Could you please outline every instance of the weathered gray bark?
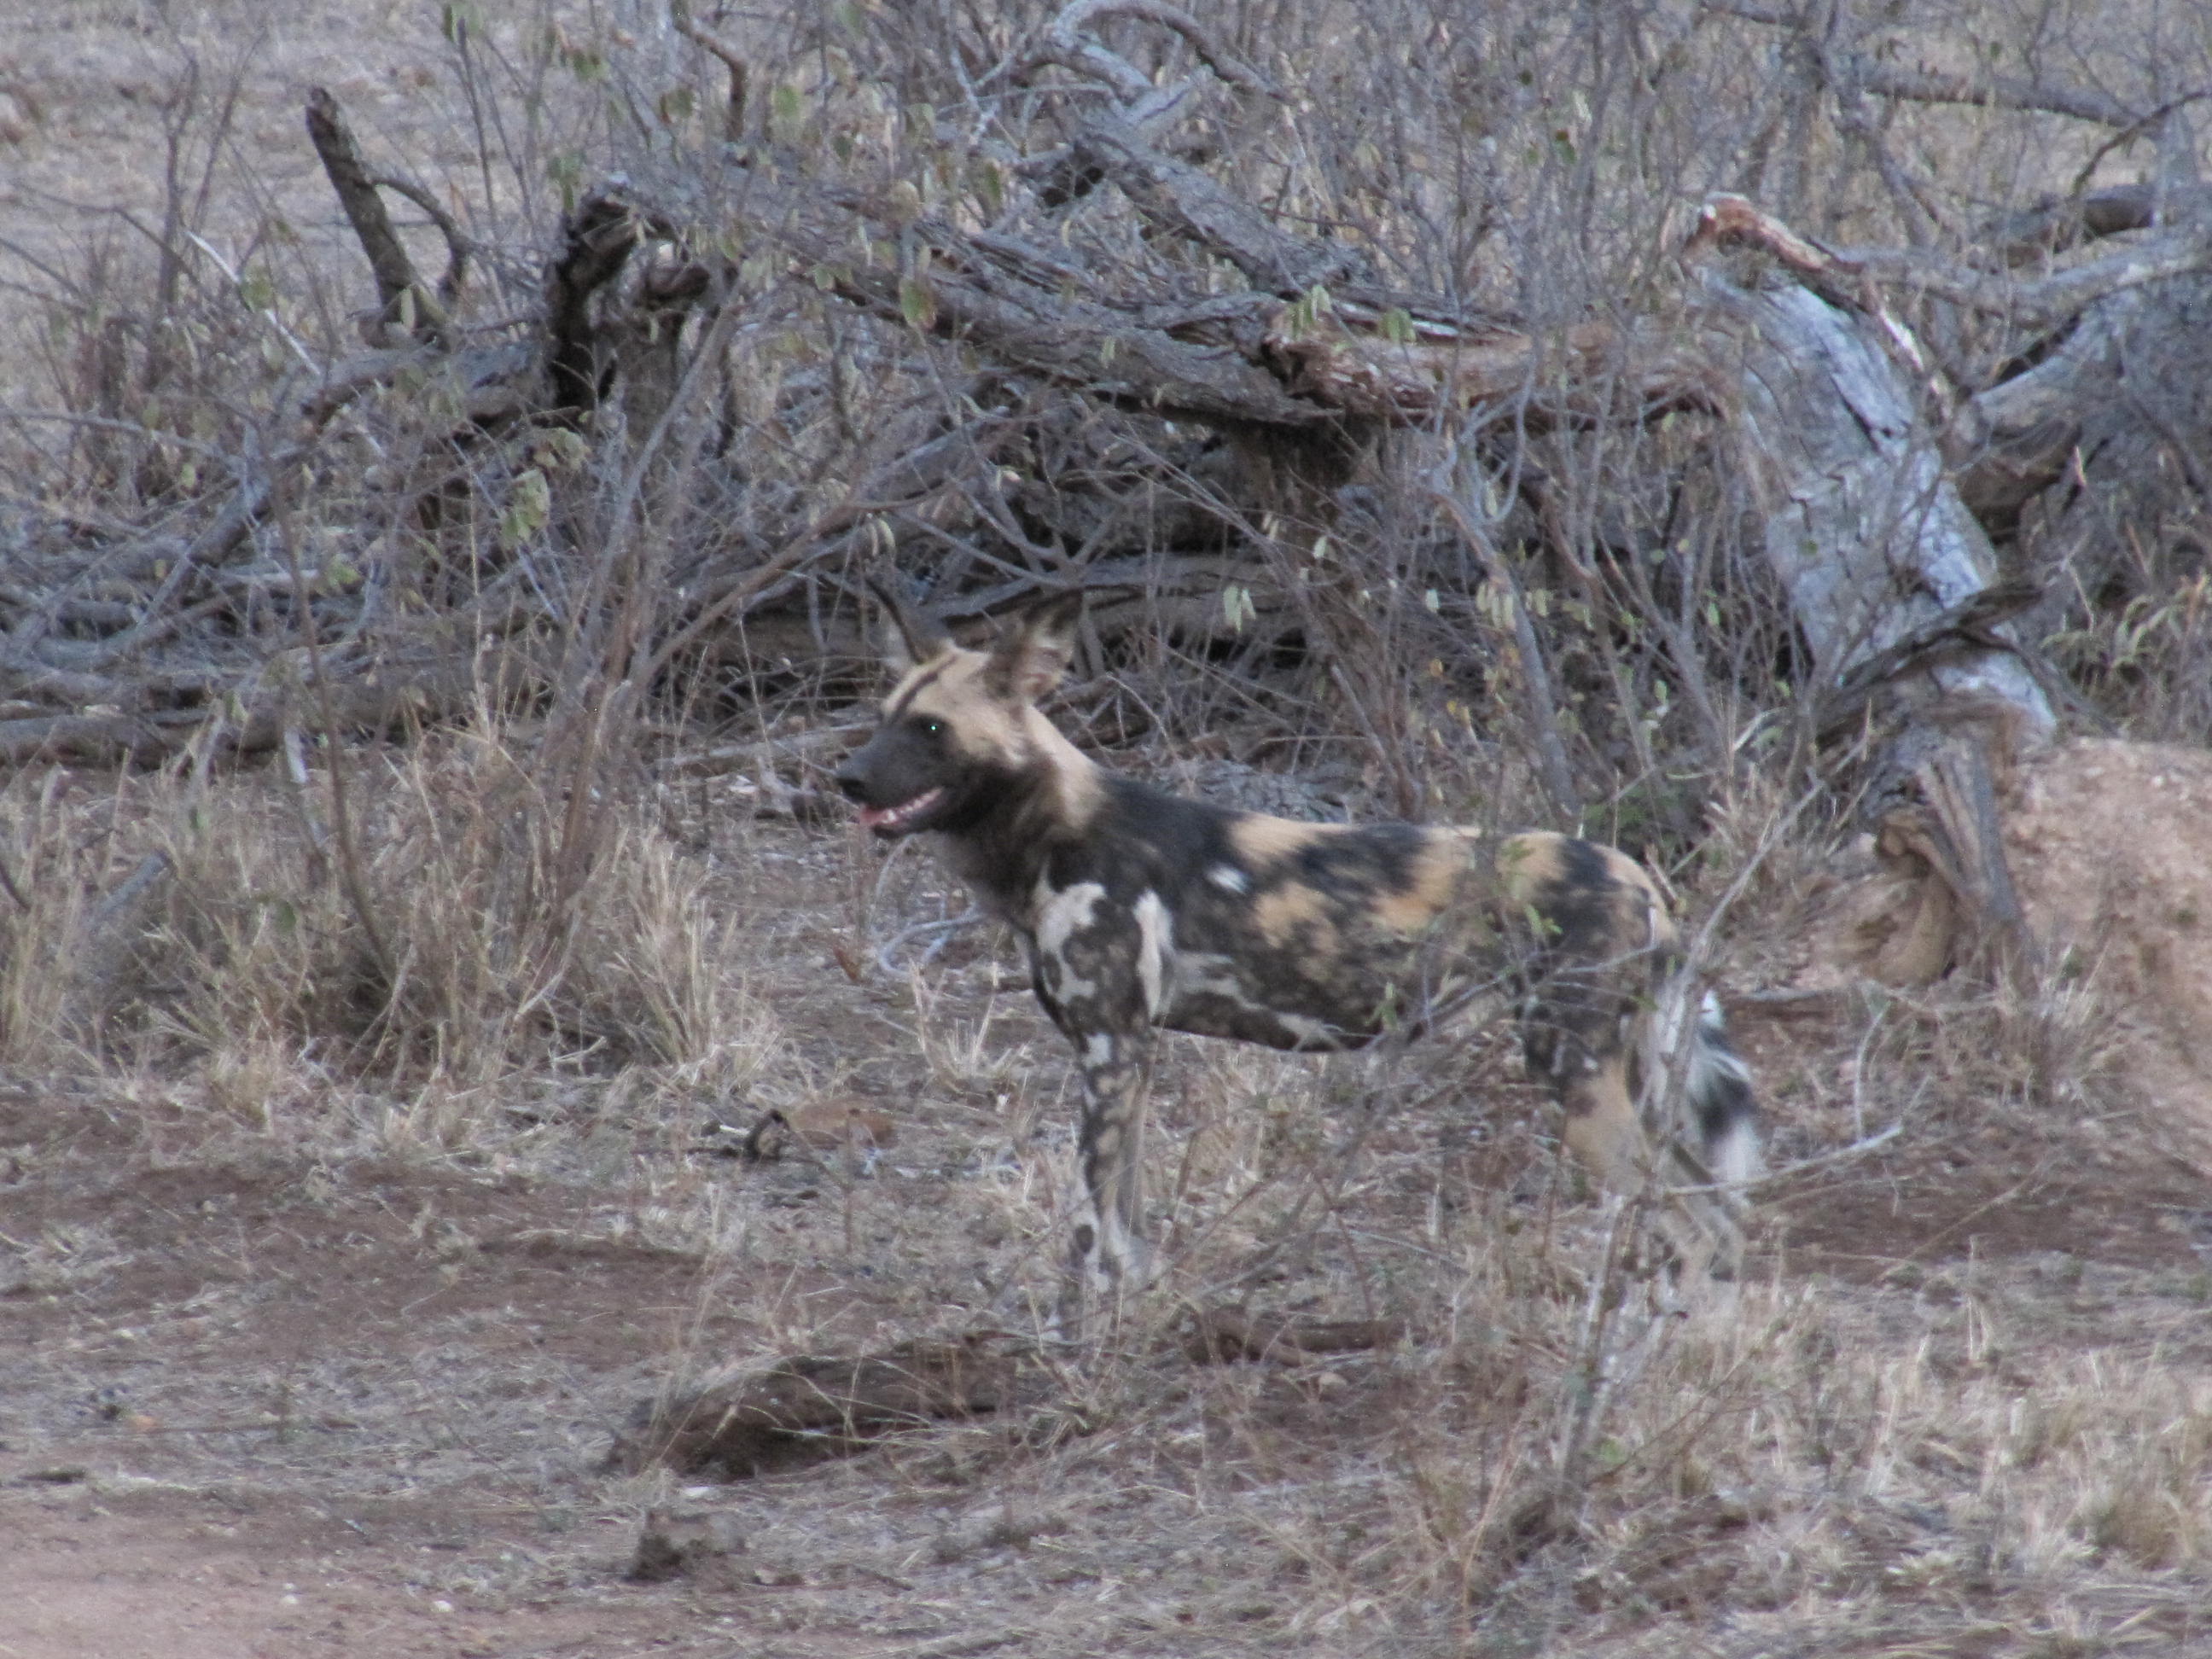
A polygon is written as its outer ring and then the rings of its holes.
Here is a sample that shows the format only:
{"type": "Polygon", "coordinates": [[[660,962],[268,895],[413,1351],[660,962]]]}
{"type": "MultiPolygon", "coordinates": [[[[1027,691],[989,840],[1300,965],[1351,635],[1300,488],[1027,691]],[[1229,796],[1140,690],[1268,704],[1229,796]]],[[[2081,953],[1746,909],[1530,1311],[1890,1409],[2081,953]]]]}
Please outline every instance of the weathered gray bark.
{"type": "MultiPolygon", "coordinates": [[[[1948,479],[1934,433],[1917,415],[1891,358],[1871,337],[1869,320],[1844,313],[1801,287],[1750,292],[1712,278],[1706,289],[1741,355],[1737,422],[1741,463],[1761,493],[1765,550],[1814,657],[1820,689],[1839,687],[1855,666],[1992,586],[1997,562],[1985,534],[1948,479]]],[[[2056,722],[2047,697],[2014,653],[1964,642],[1949,660],[1929,662],[1923,671],[1944,693],[1990,696],[2019,710],[2037,732],[2048,732],[2056,722]]]]}
{"type": "MultiPolygon", "coordinates": [[[[1726,406],[1735,415],[1741,461],[1765,501],[1766,551],[1816,663],[1816,692],[1844,690],[1856,672],[1878,665],[1925,680],[1944,696],[1974,696],[2013,708],[2030,733],[2048,733],[2056,722],[2047,697],[2021,661],[1982,624],[1943,629],[1998,579],[1988,538],[1946,475],[1943,454],[1891,354],[1906,337],[1881,313],[1845,308],[1795,283],[1745,287],[1698,260],[1714,332],[1705,352],[1600,326],[1552,346],[1482,319],[1438,319],[1407,306],[1398,340],[1384,338],[1380,319],[1392,296],[1364,295],[1293,337],[1275,316],[1255,341],[1253,294],[1209,352],[1156,339],[1127,313],[1066,298],[1025,282],[1016,301],[1003,263],[960,247],[949,227],[929,228],[958,280],[935,280],[936,324],[1005,361],[1079,380],[1091,392],[1166,405],[1198,418],[1301,430],[1328,418],[1396,423],[1432,419],[1439,409],[1521,395],[1561,416],[1602,413],[1586,386],[1630,391],[1640,410],[1684,404],[1726,406]],[[1206,362],[1206,397],[1194,396],[1188,368],[1160,374],[1162,346],[1206,362]],[[1100,360],[1155,369],[1150,381],[1110,386],[1091,367],[1100,360]]],[[[1163,230],[1199,240],[1259,283],[1279,289],[1341,264],[1326,246],[1279,231],[1198,170],[1157,155],[1127,128],[1095,123],[1076,146],[1081,159],[1120,185],[1163,230]]],[[[1732,199],[1709,211],[1705,245],[1735,240],[1761,246],[1811,276],[1836,262],[1732,199]]],[[[898,302],[895,280],[855,272],[840,287],[848,298],[890,314],[898,302]]]]}
{"type": "Polygon", "coordinates": [[[1838,272],[1840,263],[1735,197],[1711,200],[1685,253],[1704,295],[1714,349],[1734,355],[1723,369],[1737,389],[1732,404],[1740,464],[1758,499],[1765,554],[1814,659],[1815,696],[1863,684],[1863,670],[1877,665],[1947,699],[1967,698],[2010,709],[2027,736],[2047,736],[2057,724],[2047,696],[1997,626],[1972,618],[1977,599],[1998,584],[1997,561],[1987,537],[1947,474],[1936,434],[1919,412],[1894,354],[1918,355],[1909,334],[1882,310],[1844,307],[1778,273],[1776,265],[1819,282],[1838,272]],[[1717,254],[1729,247],[1753,249],[1773,260],[1752,279],[1726,269],[1717,254]]]}
{"type": "Polygon", "coordinates": [[[2160,422],[2179,416],[2182,430],[2195,430],[2193,384],[2201,384],[2203,328],[2208,288],[2203,271],[2212,260],[2212,195],[2198,184],[2167,189],[2146,184],[2112,187],[2017,215],[1993,228],[1992,246],[2009,263],[2053,258],[2085,242],[2119,238],[2113,252],[2019,290],[2025,313],[2053,319],[2053,338],[2035,366],[1980,391],[1960,408],[1944,440],[1963,498],[1993,535],[2008,535],[2027,504],[2058,479],[2076,452],[2095,452],[2116,436],[2124,438],[2127,465],[2139,464],[2146,427],[2153,441],[2169,441],[2160,422]],[[2080,289],[2087,281],[2088,301],[2069,305],[2065,283],[2080,289]],[[2160,377],[2181,384],[2159,387],[2160,377]]]}

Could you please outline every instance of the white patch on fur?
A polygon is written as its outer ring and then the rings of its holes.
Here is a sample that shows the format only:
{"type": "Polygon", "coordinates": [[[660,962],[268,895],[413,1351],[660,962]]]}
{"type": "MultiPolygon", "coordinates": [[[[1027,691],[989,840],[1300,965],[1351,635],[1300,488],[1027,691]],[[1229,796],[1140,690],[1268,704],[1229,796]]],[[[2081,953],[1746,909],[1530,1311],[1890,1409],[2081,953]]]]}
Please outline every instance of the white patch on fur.
{"type": "Polygon", "coordinates": [[[1173,952],[1171,917],[1156,892],[1148,890],[1139,896],[1133,911],[1139,930],[1139,949],[1137,967],[1148,1018],[1157,1020],[1164,1012],[1173,952]]]}
{"type": "Polygon", "coordinates": [[[1217,997],[1259,1018],[1272,1023],[1295,1044],[1311,1049],[1330,1049],[1340,1047],[1340,1033],[1323,1019],[1281,1011],[1249,994],[1238,961],[1218,952],[1193,953],[1178,951],[1174,954],[1171,1001],[1160,1018],[1171,1024],[1180,1007],[1200,997],[1217,997]]]}
{"type": "Polygon", "coordinates": [[[1053,889],[1047,881],[1040,880],[1036,891],[1037,912],[1035,933],[1039,948],[1049,955],[1060,956],[1070,938],[1092,926],[1097,904],[1107,896],[1103,885],[1095,882],[1079,883],[1064,890],[1053,889]]]}
{"type": "Polygon", "coordinates": [[[1089,1001],[1097,996],[1099,987],[1095,980],[1078,976],[1067,971],[1065,963],[1060,957],[1045,958],[1050,966],[1046,981],[1047,988],[1054,1000],[1065,1007],[1089,1001]]]}
{"type": "Polygon", "coordinates": [[[1087,1063],[1093,1066],[1102,1066],[1113,1060],[1115,1046],[1115,1038],[1109,1033],[1099,1032],[1090,1035],[1085,1045],[1085,1058],[1087,1063]]]}
{"type": "Polygon", "coordinates": [[[1756,1180],[1763,1171],[1763,1155],[1755,1126],[1747,1120],[1731,1125],[1722,1141],[1709,1151],[1709,1158],[1716,1181],[1726,1186],[1738,1187],[1756,1180]]]}
{"type": "Polygon", "coordinates": [[[1099,987],[1094,980],[1079,977],[1069,971],[1064,951],[1072,938],[1092,926],[1097,904],[1106,896],[1104,886],[1094,882],[1079,883],[1065,890],[1054,890],[1042,878],[1036,889],[1036,920],[1035,933],[1038,957],[1054,966],[1053,995],[1063,1005],[1078,1004],[1097,996],[1099,987]]]}
{"type": "Polygon", "coordinates": [[[1245,872],[1231,865],[1218,864],[1208,871],[1208,879],[1219,889],[1233,895],[1242,896],[1250,891],[1250,881],[1245,872]]]}
{"type": "Polygon", "coordinates": [[[1304,1045],[1316,1048],[1334,1047],[1338,1040],[1336,1030],[1328,1022],[1311,1017],[1272,1010],[1275,1022],[1304,1045]]]}
{"type": "Polygon", "coordinates": [[[1078,1211],[1078,1226],[1091,1227],[1094,1243],[1079,1267],[1091,1291],[1109,1297],[1144,1290],[1154,1281],[1157,1264],[1147,1242],[1131,1234],[1121,1224],[1120,1218],[1086,1198],[1078,1211]]]}

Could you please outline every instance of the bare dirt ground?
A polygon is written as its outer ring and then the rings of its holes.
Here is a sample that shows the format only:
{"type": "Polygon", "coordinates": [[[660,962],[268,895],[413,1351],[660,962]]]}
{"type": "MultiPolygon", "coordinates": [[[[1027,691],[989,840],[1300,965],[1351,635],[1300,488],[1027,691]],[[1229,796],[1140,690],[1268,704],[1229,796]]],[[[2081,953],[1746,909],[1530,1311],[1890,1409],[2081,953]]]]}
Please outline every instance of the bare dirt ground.
{"type": "MultiPolygon", "coordinates": [[[[138,223],[157,230],[163,205],[167,133],[185,136],[179,163],[197,186],[216,113],[227,113],[226,143],[211,164],[221,182],[207,197],[222,233],[242,238],[270,216],[316,259],[356,260],[361,257],[307,138],[302,114],[307,90],[321,84],[339,100],[367,143],[432,180],[477,163],[476,136],[446,64],[438,7],[395,0],[341,7],[315,0],[277,9],[231,0],[185,7],[123,0],[85,0],[85,3],[28,10],[13,19],[0,47],[0,227],[20,252],[58,264],[94,234],[138,223]]],[[[494,14],[479,21],[480,36],[493,52],[518,51],[525,19],[494,14]]],[[[153,237],[142,228],[132,252],[150,258],[153,237]]]]}

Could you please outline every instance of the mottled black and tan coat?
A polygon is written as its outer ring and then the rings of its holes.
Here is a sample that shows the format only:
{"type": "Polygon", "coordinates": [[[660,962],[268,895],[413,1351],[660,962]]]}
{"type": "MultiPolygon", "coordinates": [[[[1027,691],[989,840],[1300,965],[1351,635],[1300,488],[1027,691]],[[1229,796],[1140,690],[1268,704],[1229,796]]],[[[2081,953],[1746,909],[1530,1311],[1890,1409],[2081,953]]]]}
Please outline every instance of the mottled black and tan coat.
{"type": "Polygon", "coordinates": [[[1522,834],[1497,842],[1472,829],[1297,823],[1173,796],[1106,771],[1081,753],[1036,706],[1067,666],[1079,598],[1052,601],[1012,623],[987,651],[958,647],[943,629],[888,594],[903,647],[878,728],[839,769],[838,782],[877,836],[938,833],[957,872],[1025,943],[1039,1001],[1074,1046],[1085,1090],[1079,1147],[1086,1201],[1073,1237],[1077,1287],[1109,1291],[1144,1271],[1137,1158],[1150,1031],[1156,1027],[1305,1051],[1359,1048],[1389,1032],[1413,1036],[1516,997],[1528,1061],[1561,1101],[1569,1147],[1607,1188],[1631,1194],[1655,1178],[1671,1191],[1666,1228],[1686,1267],[1729,1277],[1739,1254],[1738,1188],[1758,1167],[1756,1111],[1745,1068],[1728,1045],[1715,1001],[1692,996],[1677,968],[1674,929],[1650,877],[1620,851],[1552,834],[1522,834]],[[1673,1099],[1680,1121],[1647,1135],[1651,1102],[1673,1099]],[[1662,1063],[1678,1069],[1674,1087],[1650,1085],[1662,1063]]]}

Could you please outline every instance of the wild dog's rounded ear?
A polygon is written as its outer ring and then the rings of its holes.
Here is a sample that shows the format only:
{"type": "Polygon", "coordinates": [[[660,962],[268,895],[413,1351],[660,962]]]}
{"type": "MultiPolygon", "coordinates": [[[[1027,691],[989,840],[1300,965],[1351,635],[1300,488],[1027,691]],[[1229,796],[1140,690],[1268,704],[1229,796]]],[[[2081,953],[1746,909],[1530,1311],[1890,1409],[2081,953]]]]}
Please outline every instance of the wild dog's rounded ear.
{"type": "Polygon", "coordinates": [[[867,586],[879,600],[891,624],[881,642],[888,667],[901,677],[920,663],[929,661],[953,645],[951,635],[942,622],[927,614],[915,603],[902,576],[895,570],[880,570],[868,574],[867,586]]]}
{"type": "Polygon", "coordinates": [[[1077,627],[1085,599],[1081,589],[1073,589],[1040,599],[1011,619],[1002,629],[990,654],[986,684],[994,694],[1022,702],[1033,702],[1048,693],[1059,682],[1073,657],[1077,639],[1077,627]]]}

